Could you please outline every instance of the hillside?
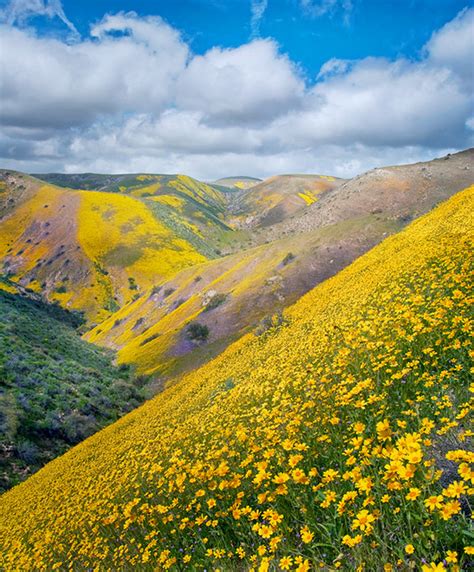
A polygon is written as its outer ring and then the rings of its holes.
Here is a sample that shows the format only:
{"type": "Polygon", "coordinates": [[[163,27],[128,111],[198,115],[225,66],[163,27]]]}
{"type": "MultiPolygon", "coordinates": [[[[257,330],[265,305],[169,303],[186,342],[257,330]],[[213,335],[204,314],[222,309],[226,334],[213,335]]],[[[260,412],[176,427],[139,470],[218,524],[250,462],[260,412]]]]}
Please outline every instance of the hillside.
{"type": "Polygon", "coordinates": [[[218,242],[232,230],[222,221],[223,198],[218,191],[196,183],[186,177],[177,177],[173,182],[173,193],[167,187],[162,193],[159,182],[142,177],[135,187],[128,186],[126,192],[72,190],[51,185],[20,173],[1,171],[0,176],[0,245],[2,272],[23,285],[41,292],[51,301],[56,301],[65,307],[83,311],[91,322],[101,320],[137,295],[143,289],[171,276],[183,268],[218,256],[218,242]]]}
{"type": "Polygon", "coordinates": [[[159,284],[113,314],[84,336],[88,341],[118,350],[118,362],[135,364],[139,372],[162,380],[200,365],[216,355],[230,343],[249,330],[265,328],[273,315],[275,320],[282,310],[316,285],[336,273],[385,237],[403,226],[395,221],[387,221],[373,215],[355,219],[308,233],[273,242],[183,270],[170,279],[159,284]],[[209,329],[205,339],[195,339],[189,329],[194,322],[209,329]]]}
{"type": "Polygon", "coordinates": [[[112,365],[113,354],[82,341],[76,330],[80,323],[77,317],[57,307],[46,304],[38,298],[22,294],[11,284],[1,281],[0,289],[0,492],[12,486],[73,445],[143,402],[141,391],[135,384],[127,368],[117,368],[112,365]]]}
{"type": "Polygon", "coordinates": [[[437,204],[473,182],[472,172],[467,168],[474,155],[473,150],[427,163],[375,170],[348,182],[332,181],[317,176],[273,178],[237,195],[243,203],[258,205],[270,189],[279,189],[279,197],[300,204],[293,217],[287,213],[284,222],[251,229],[251,243],[257,245],[224,257],[185,269],[168,280],[161,281],[86,334],[87,340],[118,350],[119,362],[136,364],[139,371],[157,377],[157,388],[167,378],[202,364],[222,351],[228,344],[249,331],[266,327],[272,316],[278,321],[278,313],[322,281],[332,276],[389,235],[401,229],[410,221],[433,208],[437,204]],[[308,205],[297,194],[296,189],[308,188],[308,180],[323,188],[316,203],[308,205]],[[207,338],[194,339],[188,327],[196,322],[208,329],[207,338]],[[265,236],[273,236],[273,241],[262,241],[265,236]]]}
{"type": "Polygon", "coordinates": [[[261,232],[258,240],[265,241],[273,240],[284,235],[298,234],[354,217],[361,216],[368,213],[377,214],[385,218],[398,219],[407,222],[428,211],[436,204],[473,183],[474,148],[426,162],[374,169],[341,183],[333,192],[321,195],[318,201],[304,209],[291,219],[287,219],[261,232]]]}
{"type": "Polygon", "coordinates": [[[231,189],[237,189],[241,190],[250,188],[261,182],[262,180],[257,178],[245,176],[237,176],[233,177],[226,177],[216,180],[213,184],[224,187],[227,187],[231,189]]]}
{"type": "Polygon", "coordinates": [[[304,211],[306,207],[315,203],[325,194],[339,186],[344,181],[330,176],[310,175],[283,175],[272,177],[253,186],[234,196],[231,205],[231,210],[234,215],[231,222],[239,228],[254,228],[267,227],[283,221],[299,212],[304,211]]]}
{"type": "Polygon", "coordinates": [[[474,191],[472,186],[415,222],[306,295],[287,311],[283,323],[259,336],[247,335],[209,364],[187,376],[148,403],[70,451],[0,499],[0,567],[17,570],[82,569],[282,569],[339,568],[343,570],[419,569],[423,562],[458,561],[461,568],[467,559],[469,505],[465,495],[473,479],[468,463],[469,413],[470,354],[474,191]]]}

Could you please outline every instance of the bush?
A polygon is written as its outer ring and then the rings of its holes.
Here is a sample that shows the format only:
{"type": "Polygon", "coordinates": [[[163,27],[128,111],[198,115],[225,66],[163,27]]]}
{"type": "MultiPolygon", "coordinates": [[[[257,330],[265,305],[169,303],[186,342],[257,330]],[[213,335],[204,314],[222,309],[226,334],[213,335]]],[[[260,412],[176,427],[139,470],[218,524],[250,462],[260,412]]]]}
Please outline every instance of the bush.
{"type": "Polygon", "coordinates": [[[254,332],[256,336],[260,336],[268,331],[273,328],[277,328],[289,322],[285,319],[281,310],[280,310],[272,315],[266,316],[260,321],[254,332]]]}
{"type": "Polygon", "coordinates": [[[218,293],[213,296],[206,305],[203,311],[206,312],[212,310],[216,308],[225,302],[228,296],[227,294],[223,293],[218,293]]]}
{"type": "Polygon", "coordinates": [[[296,257],[293,253],[289,252],[282,261],[281,265],[285,266],[295,259],[296,257]]]}
{"type": "Polygon", "coordinates": [[[198,322],[192,322],[187,326],[186,330],[188,338],[194,341],[202,342],[206,341],[209,335],[209,328],[205,325],[198,322]]]}

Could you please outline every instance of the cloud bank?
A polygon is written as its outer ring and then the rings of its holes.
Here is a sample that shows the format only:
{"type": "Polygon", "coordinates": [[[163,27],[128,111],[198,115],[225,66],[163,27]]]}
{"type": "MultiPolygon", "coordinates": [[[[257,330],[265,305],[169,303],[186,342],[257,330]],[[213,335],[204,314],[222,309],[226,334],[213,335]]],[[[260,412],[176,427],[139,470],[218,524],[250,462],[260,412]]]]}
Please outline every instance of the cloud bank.
{"type": "MultiPolygon", "coordinates": [[[[0,33],[0,119],[3,126],[0,138],[0,165],[25,171],[184,172],[206,180],[234,174],[267,175],[284,172],[324,172],[347,177],[377,165],[425,159],[472,145],[474,121],[472,116],[474,84],[471,57],[473,52],[474,10],[465,10],[430,37],[418,60],[373,58],[328,61],[312,81],[281,49],[274,40],[256,38],[234,49],[214,48],[199,56],[193,53],[178,31],[158,17],[138,17],[134,12],[110,14],[91,27],[89,37],[71,42],[37,35],[34,30],[14,25],[36,8],[66,19],[59,2],[14,1],[4,13],[0,33]]],[[[267,2],[254,2],[255,31],[267,2]]],[[[329,0],[308,5],[331,10],[337,2],[329,0]]]]}

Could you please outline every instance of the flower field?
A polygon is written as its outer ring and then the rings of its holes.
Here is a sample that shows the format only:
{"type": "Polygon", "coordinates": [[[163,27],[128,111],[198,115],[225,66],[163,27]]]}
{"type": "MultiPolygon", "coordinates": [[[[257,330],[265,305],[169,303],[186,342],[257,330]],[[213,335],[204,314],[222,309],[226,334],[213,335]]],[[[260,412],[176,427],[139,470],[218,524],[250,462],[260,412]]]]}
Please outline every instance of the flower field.
{"type": "Polygon", "coordinates": [[[471,186],[369,252],[339,274],[311,291],[286,312],[285,319],[259,336],[248,334],[203,368],[189,374],[149,402],[70,451],[0,498],[0,569],[20,571],[39,570],[299,570],[466,570],[474,555],[474,531],[469,527],[474,479],[472,440],[472,314],[474,190],[471,186]]]}

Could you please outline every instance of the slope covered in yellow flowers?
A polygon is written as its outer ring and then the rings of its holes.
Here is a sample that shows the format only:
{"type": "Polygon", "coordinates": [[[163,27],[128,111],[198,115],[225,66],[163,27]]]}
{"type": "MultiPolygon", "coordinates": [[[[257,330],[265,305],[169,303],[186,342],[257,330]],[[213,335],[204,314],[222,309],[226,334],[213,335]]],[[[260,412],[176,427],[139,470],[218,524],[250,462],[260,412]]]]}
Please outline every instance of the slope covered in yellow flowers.
{"type": "MultiPolygon", "coordinates": [[[[139,196],[108,192],[74,190],[57,187],[18,173],[3,172],[5,190],[0,195],[0,256],[1,270],[13,280],[68,308],[83,311],[91,321],[102,319],[137,295],[139,291],[171,276],[183,268],[205,261],[213,250],[206,244],[206,237],[176,202],[171,205],[159,205],[154,199],[166,199],[166,195],[146,199],[139,196]]],[[[209,213],[210,220],[204,220],[204,227],[228,228],[214,215],[209,213]]],[[[202,199],[202,190],[198,187],[193,205],[202,199]]],[[[190,184],[186,188],[187,196],[193,193],[190,184]]]]}
{"type": "Polygon", "coordinates": [[[473,489],[472,454],[469,450],[472,379],[472,274],[474,187],[465,190],[370,251],[338,275],[314,289],[287,311],[286,322],[258,337],[246,335],[215,360],[181,380],[162,394],[53,462],[0,500],[0,567],[9,570],[160,570],[164,569],[277,570],[343,569],[356,570],[432,569],[443,560],[454,571],[474,553],[468,525],[470,506],[466,497],[473,489]]]}

